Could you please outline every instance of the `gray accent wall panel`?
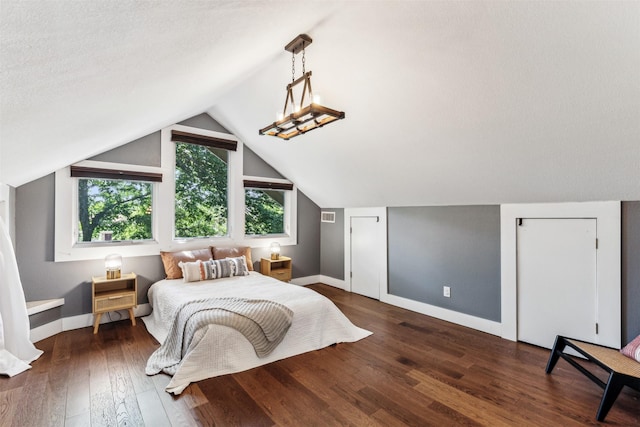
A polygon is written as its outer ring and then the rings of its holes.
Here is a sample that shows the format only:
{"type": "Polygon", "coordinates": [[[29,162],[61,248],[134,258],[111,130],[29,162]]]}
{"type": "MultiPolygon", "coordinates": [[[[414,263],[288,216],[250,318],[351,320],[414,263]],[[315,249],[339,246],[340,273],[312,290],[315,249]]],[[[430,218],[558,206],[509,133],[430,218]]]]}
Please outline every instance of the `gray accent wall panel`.
{"type": "Polygon", "coordinates": [[[640,334],[640,202],[622,202],[622,290],[622,344],[625,345],[630,341],[640,334]]]}
{"type": "Polygon", "coordinates": [[[61,306],[43,311],[29,316],[30,325],[32,329],[49,323],[58,320],[63,317],[62,312],[62,307],[61,306]]]}
{"type": "Polygon", "coordinates": [[[439,206],[435,207],[405,207],[388,209],[388,250],[389,292],[394,295],[479,317],[499,322],[501,317],[500,240],[500,206],[439,206]],[[444,285],[451,287],[451,299],[443,296],[444,285]]]}
{"type": "Polygon", "coordinates": [[[335,212],[335,223],[320,223],[321,233],[320,247],[321,261],[320,274],[337,279],[344,280],[344,258],[345,254],[344,231],[344,209],[328,209],[321,209],[321,211],[335,212]]]}
{"type": "Polygon", "coordinates": [[[244,175],[249,176],[282,179],[284,178],[279,172],[272,167],[250,149],[244,145],[243,158],[243,169],[244,175]]]}
{"type": "Polygon", "coordinates": [[[88,160],[118,163],[124,163],[128,164],[161,167],[161,149],[160,147],[161,135],[159,131],[153,133],[119,147],[93,157],[88,160]]]}
{"type": "Polygon", "coordinates": [[[209,130],[218,132],[232,134],[214,119],[206,113],[202,113],[198,115],[177,123],[181,125],[194,127],[196,128],[209,130]]]}

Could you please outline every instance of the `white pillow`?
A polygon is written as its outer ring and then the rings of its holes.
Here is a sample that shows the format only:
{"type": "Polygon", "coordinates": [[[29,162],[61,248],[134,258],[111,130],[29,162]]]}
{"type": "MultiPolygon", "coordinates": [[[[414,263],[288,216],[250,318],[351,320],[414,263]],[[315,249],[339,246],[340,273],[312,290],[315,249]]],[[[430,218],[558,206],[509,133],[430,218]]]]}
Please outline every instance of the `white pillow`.
{"type": "Polygon", "coordinates": [[[197,260],[193,262],[188,262],[180,261],[178,264],[182,271],[182,275],[184,279],[184,282],[194,282],[204,280],[205,272],[204,263],[209,261],[204,262],[200,260],[197,260]]]}

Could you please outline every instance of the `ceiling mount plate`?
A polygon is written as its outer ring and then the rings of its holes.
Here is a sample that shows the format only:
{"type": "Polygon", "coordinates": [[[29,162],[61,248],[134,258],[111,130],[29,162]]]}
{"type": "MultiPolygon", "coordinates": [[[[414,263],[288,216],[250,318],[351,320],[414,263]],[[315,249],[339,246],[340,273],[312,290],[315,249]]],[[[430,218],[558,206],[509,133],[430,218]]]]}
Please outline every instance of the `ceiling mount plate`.
{"type": "Polygon", "coordinates": [[[308,35],[304,34],[299,34],[295,39],[290,42],[285,46],[285,50],[296,54],[300,52],[305,48],[312,43],[312,39],[308,35]]]}

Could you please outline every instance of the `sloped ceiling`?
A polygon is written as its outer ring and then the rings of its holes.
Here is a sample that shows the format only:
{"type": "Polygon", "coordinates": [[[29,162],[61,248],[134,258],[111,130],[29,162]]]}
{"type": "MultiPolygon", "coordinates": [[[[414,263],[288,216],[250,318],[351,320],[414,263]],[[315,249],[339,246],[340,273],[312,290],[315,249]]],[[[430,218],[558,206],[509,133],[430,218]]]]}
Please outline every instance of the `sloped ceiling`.
{"type": "Polygon", "coordinates": [[[2,0],[0,7],[2,90],[0,125],[0,181],[16,186],[206,110],[322,207],[389,206],[607,200],[640,200],[640,2],[394,2],[313,2],[309,1],[217,2],[18,2],[2,0]],[[307,69],[313,70],[313,85],[327,106],[345,111],[347,119],[286,142],[260,135],[257,131],[272,121],[284,102],[284,88],[291,78],[291,57],[282,47],[299,33],[307,33],[315,40],[307,50],[307,69]]]}

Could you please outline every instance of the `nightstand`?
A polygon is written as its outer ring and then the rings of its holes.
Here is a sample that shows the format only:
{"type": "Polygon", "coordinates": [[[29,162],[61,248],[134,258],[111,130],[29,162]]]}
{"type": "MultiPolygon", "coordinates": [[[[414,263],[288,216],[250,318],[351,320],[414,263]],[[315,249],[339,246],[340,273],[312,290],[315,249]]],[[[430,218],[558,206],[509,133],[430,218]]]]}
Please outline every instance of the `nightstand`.
{"type": "Polygon", "coordinates": [[[261,258],[260,269],[262,274],[268,276],[275,278],[279,280],[287,282],[291,280],[292,274],[292,262],[291,258],[284,256],[280,256],[278,260],[273,260],[269,258],[261,258]]]}
{"type": "Polygon", "coordinates": [[[98,330],[102,314],[107,312],[127,309],[133,326],[137,325],[136,324],[133,308],[137,306],[137,277],[135,273],[123,274],[119,279],[107,279],[105,276],[92,278],[92,308],[94,316],[94,329],[93,333],[96,334],[98,330]]]}

